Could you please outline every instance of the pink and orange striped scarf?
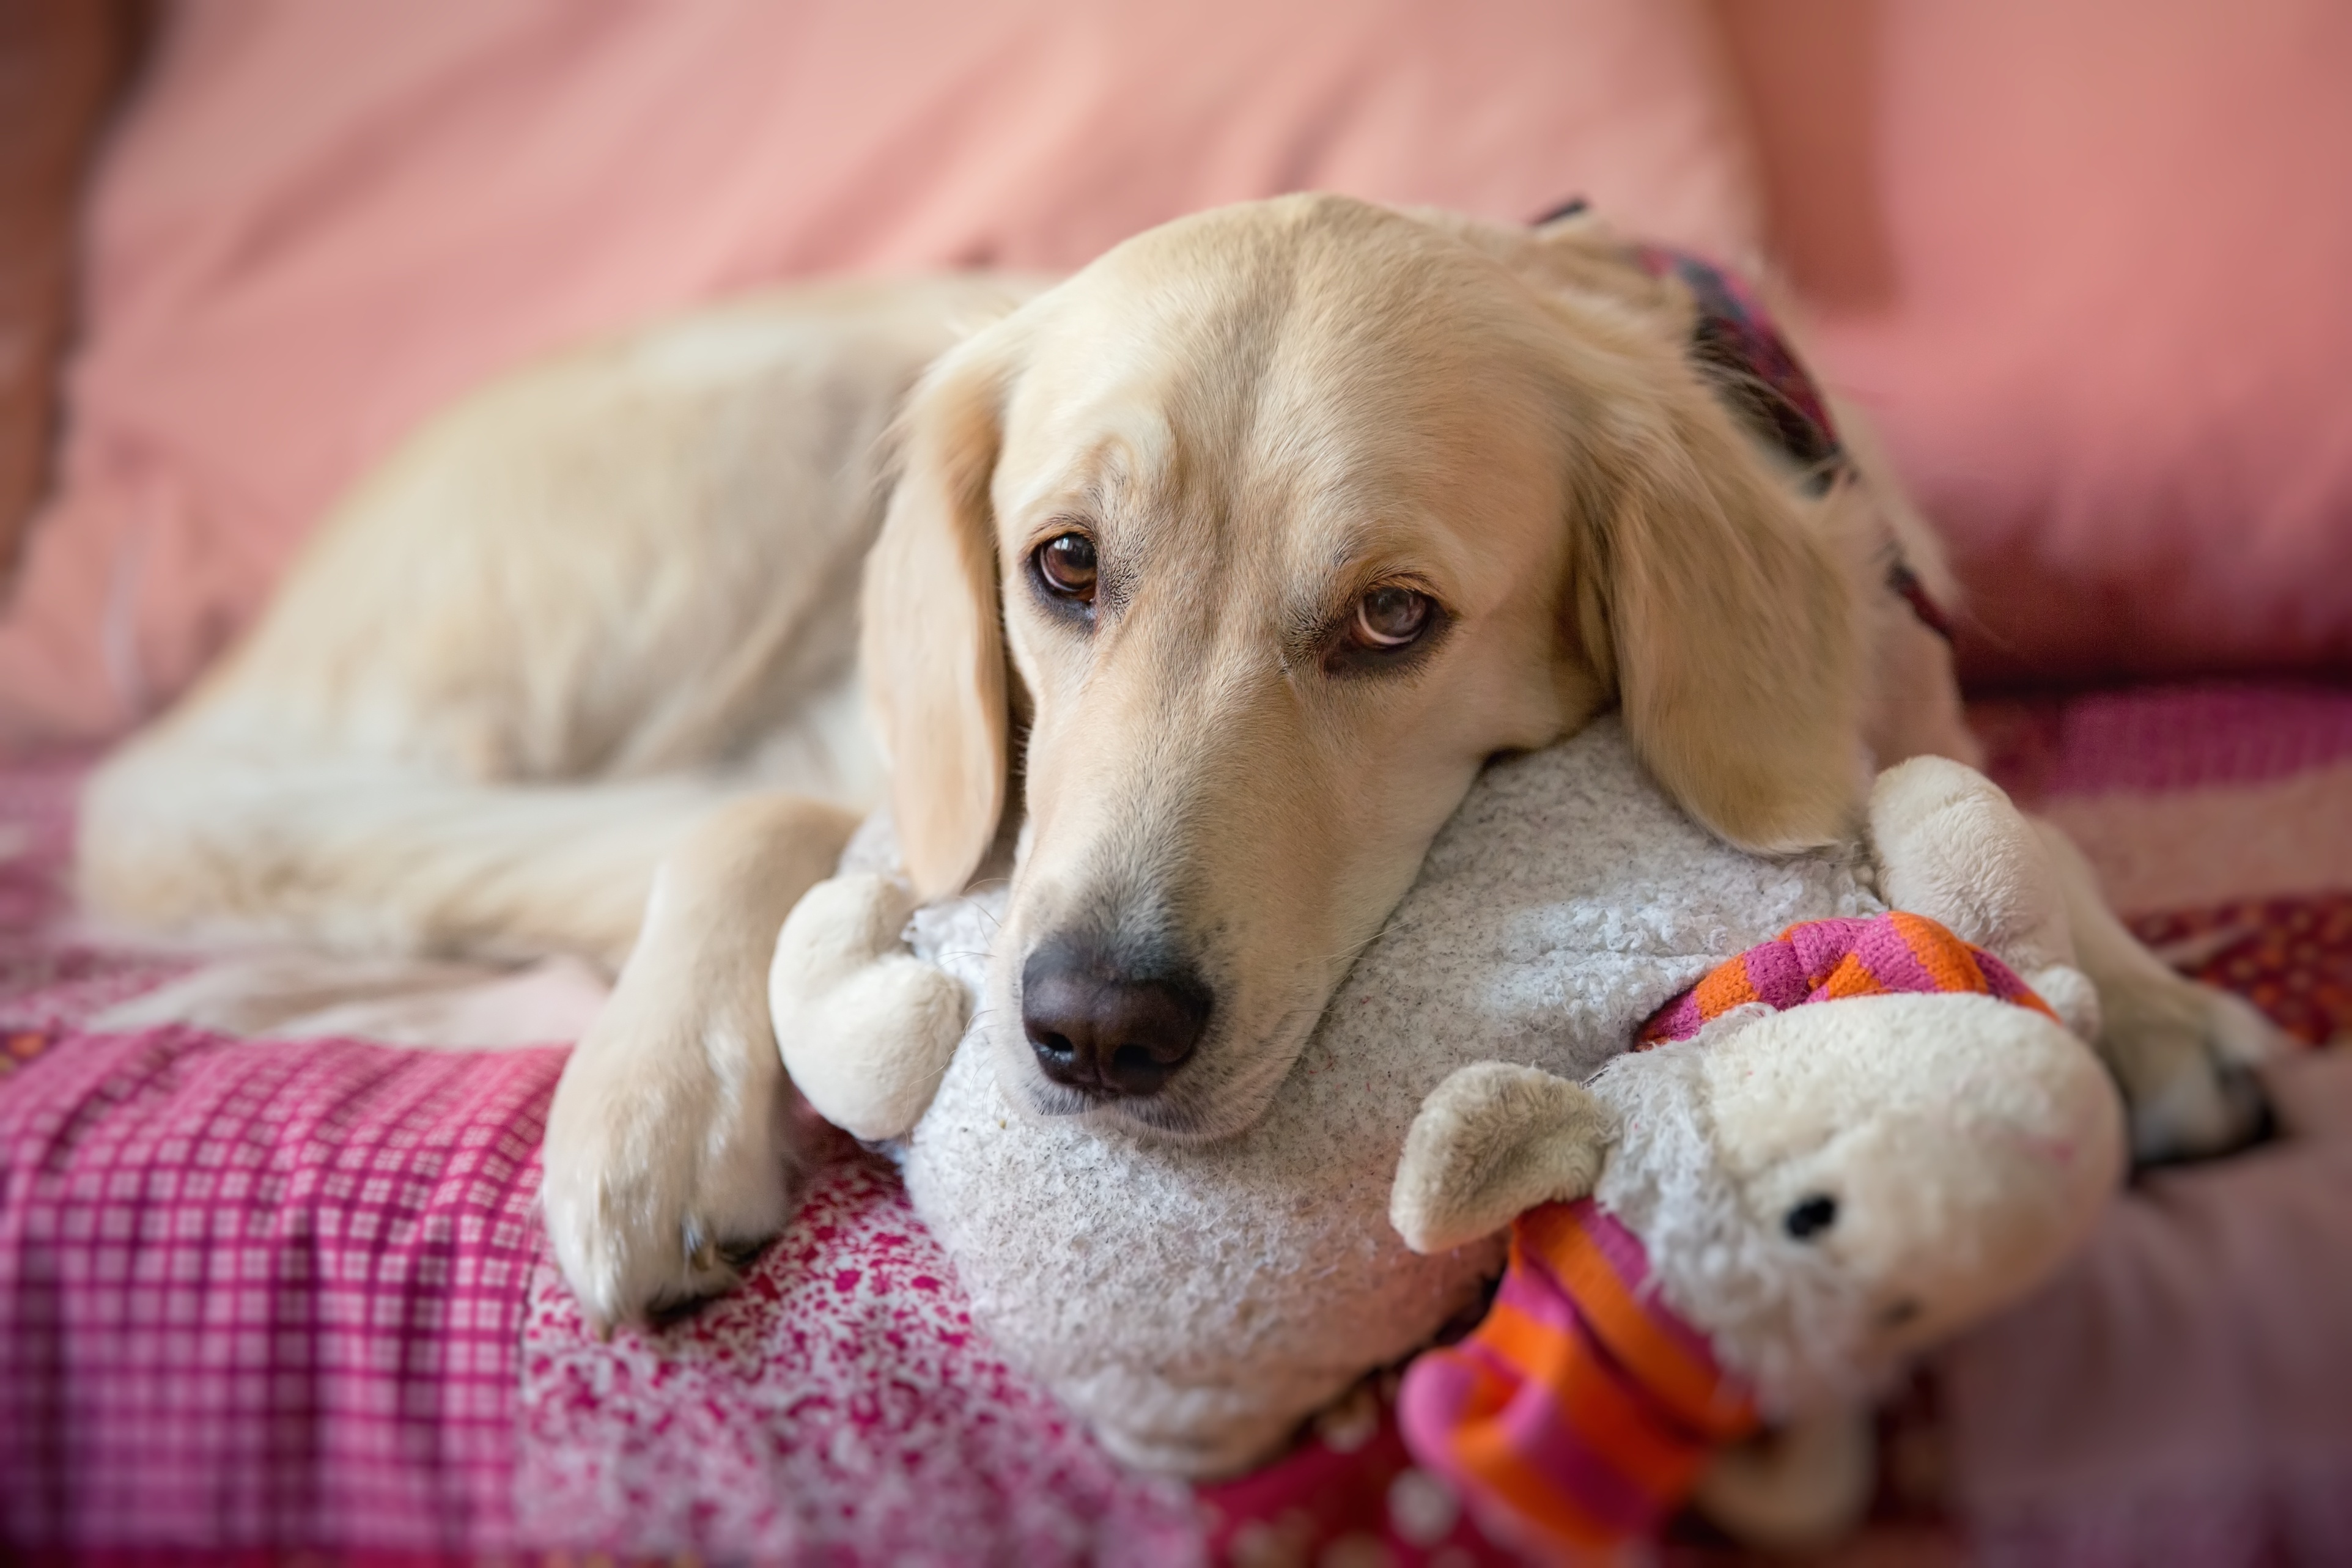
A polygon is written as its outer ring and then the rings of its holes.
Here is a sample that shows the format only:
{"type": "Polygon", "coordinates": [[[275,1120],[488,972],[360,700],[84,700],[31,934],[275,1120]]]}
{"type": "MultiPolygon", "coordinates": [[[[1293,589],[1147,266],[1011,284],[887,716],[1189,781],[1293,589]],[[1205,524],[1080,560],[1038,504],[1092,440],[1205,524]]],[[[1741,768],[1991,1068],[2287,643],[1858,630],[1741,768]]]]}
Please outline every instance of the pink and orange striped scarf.
{"type": "Polygon", "coordinates": [[[1794,925],[1778,936],[1725,962],[1654,1015],[1640,1032],[1637,1050],[1693,1037],[1706,1023],[1740,1006],[1759,1001],[1778,1009],[1815,1002],[1874,994],[1948,992],[1987,994],[2054,1017],[2048,1007],[1999,957],[1963,941],[1937,921],[1901,911],[1873,917],[1827,919],[1794,925]]]}
{"type": "MultiPolygon", "coordinates": [[[[1406,1373],[1398,1409],[1404,1437],[1418,1462],[1451,1481],[1491,1535],[1546,1560],[1601,1563],[1631,1559],[1684,1502],[1714,1449],[1754,1432],[1759,1419],[1748,1392],[1718,1365],[1706,1341],[1658,1298],[1640,1239],[1589,1199],[1536,1207],[1515,1222],[1507,1267],[1489,1314],[1461,1343],[1423,1354],[1406,1373]]],[[[1970,992],[1994,996],[2048,1014],[2049,1009],[2000,960],[1924,917],[1896,912],[1872,918],[1804,922],[1724,963],[1659,1011],[1642,1030],[1637,1050],[1692,1037],[1710,1019],[1753,1001],[1781,1009],[1839,998],[1903,992],[1970,992]]]]}
{"type": "Polygon", "coordinates": [[[1502,1543],[1570,1561],[1611,1562],[1654,1534],[1687,1494],[1714,1448],[1754,1431],[1757,1416],[1749,1396],[1717,1364],[1706,1341],[1645,1287],[1649,1270],[1639,1239],[1589,1199],[1531,1209],[1514,1225],[1507,1270],[1486,1319],[1461,1344],[1423,1354],[1409,1369],[1400,1394],[1399,1418],[1408,1447],[1421,1465],[1444,1477],[1464,1495],[1482,1526],[1502,1543]]]}

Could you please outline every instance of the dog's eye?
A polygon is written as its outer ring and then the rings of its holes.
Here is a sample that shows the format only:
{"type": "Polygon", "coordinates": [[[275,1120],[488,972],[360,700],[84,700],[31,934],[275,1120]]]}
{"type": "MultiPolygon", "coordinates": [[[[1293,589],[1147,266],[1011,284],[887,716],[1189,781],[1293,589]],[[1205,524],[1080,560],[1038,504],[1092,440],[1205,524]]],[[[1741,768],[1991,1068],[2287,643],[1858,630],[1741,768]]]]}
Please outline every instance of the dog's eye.
{"type": "Polygon", "coordinates": [[[1835,1224],[1839,1207],[1836,1198],[1825,1194],[1813,1194],[1801,1199],[1784,1215],[1784,1228],[1790,1237],[1801,1241],[1809,1241],[1835,1224]]]}
{"type": "Polygon", "coordinates": [[[1034,556],[1037,573],[1050,592],[1062,599],[1091,603],[1095,595],[1097,573],[1095,542],[1081,533],[1067,533],[1053,538],[1039,547],[1034,556]]]}
{"type": "Polygon", "coordinates": [[[1357,603],[1351,639],[1361,647],[1378,650],[1392,650],[1404,647],[1418,639],[1430,624],[1433,604],[1428,595],[1401,585],[1390,584],[1371,589],[1357,603]]]}

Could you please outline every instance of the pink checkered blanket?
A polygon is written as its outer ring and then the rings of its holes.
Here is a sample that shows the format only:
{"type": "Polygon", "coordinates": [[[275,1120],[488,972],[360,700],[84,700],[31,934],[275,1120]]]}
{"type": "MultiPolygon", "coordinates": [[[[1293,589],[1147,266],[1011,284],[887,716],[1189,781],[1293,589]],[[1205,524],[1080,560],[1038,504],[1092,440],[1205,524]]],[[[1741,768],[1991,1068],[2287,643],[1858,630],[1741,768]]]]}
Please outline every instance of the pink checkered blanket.
{"type": "MultiPolygon", "coordinates": [[[[740,1292],[661,1333],[588,1337],[544,1254],[534,1212],[537,1141],[562,1047],[453,1053],[342,1038],[257,1041],[184,1026],[98,1030],[100,1012],[189,969],[78,936],[61,883],[77,767],[0,768],[0,1558],[268,1562],[294,1551],[415,1563],[581,1552],[819,1563],[1312,1562],[1328,1552],[1401,1563],[1500,1562],[1435,1479],[1410,1467],[1378,1380],[1318,1421],[1290,1457],[1242,1481],[1185,1490],[1125,1473],[972,1332],[953,1277],[886,1165],[845,1150],[740,1292]]],[[[2158,1561],[2163,1541],[2194,1543],[2209,1561],[2326,1560],[2346,1521],[2323,1500],[2351,1487],[2352,1406],[2352,1349],[2326,1322],[2352,1320],[2352,1252],[2314,1243],[2344,1234],[2343,1170],[2294,1140],[2249,1159],[2167,1176],[2131,1199],[2073,1278],[1940,1365],[1943,1419],[1897,1430],[1897,1455],[1933,1446],[1950,1485],[1927,1500],[1896,1484],[1937,1466],[1893,1465],[1875,1549],[1948,1563],[1969,1540],[2003,1562],[2158,1561]],[[2155,1398],[2193,1372],[2237,1397],[2222,1464],[2182,1426],[2210,1407],[2155,1398]],[[2242,1301],[2181,1287],[2160,1314],[2116,1312],[2153,1276],[2182,1281],[2231,1279],[2242,1301]],[[2179,1484],[2181,1455],[2199,1459],[2202,1490],[2179,1484]]],[[[2188,967],[2241,989],[2314,1042],[2352,1030],[2352,693],[2230,686],[1980,707],[2000,776],[2083,841],[2142,932],[2188,967]]]]}
{"type": "Polygon", "coordinates": [[[117,1548],[299,1542],[450,1550],[507,1539],[522,1295],[536,1255],[536,1150],[562,1051],[449,1056],[343,1041],[295,1044],[234,1041],[169,1029],[79,1039],[20,1030],[7,1043],[16,1060],[0,1105],[0,1403],[13,1416],[0,1431],[7,1539],[24,1544],[117,1548]]]}

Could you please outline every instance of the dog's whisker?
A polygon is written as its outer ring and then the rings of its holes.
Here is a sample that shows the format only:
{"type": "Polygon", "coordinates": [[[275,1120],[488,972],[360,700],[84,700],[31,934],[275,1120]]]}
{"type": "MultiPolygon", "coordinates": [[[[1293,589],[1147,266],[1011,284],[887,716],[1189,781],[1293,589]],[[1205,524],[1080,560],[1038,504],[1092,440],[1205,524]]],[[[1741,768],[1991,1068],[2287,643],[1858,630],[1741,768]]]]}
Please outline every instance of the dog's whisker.
{"type": "Polygon", "coordinates": [[[1346,948],[1335,953],[1326,955],[1321,961],[1326,962],[1344,961],[1351,963],[1380,937],[1381,932],[1376,931],[1370,936],[1346,948]]]}

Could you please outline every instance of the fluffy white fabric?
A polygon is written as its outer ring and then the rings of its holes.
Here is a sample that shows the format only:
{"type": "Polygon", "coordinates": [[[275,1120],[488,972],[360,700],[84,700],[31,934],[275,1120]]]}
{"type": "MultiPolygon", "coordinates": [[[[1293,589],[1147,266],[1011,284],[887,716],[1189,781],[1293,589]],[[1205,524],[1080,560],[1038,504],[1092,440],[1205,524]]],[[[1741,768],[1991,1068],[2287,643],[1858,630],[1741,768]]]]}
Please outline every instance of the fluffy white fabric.
{"type": "MultiPolygon", "coordinates": [[[[1418,881],[1342,986],[1262,1123],[1238,1139],[1194,1147],[1024,1115],[1000,1092],[981,1041],[968,1036],[902,1155],[913,1202],[953,1257],[978,1320],[1008,1356],[1045,1380],[1125,1458],[1154,1469],[1208,1475],[1248,1465],[1365,1372],[1404,1356],[1477,1300],[1503,1260],[1500,1237],[1430,1258],[1408,1251],[1389,1222],[1390,1187],[1406,1133],[1425,1096],[1455,1068],[1485,1060],[1521,1063],[1581,1081],[1625,1049],[1650,1013],[1718,962],[1801,920],[1879,912],[1856,852],[1765,861],[1725,846],[1686,819],[1646,777],[1615,721],[1600,722],[1565,744],[1489,768],[1432,848],[1418,881]]],[[[998,901],[981,897],[919,910],[910,925],[915,949],[977,990],[998,901]]],[[[883,845],[867,834],[845,863],[873,860],[883,845]]]]}

